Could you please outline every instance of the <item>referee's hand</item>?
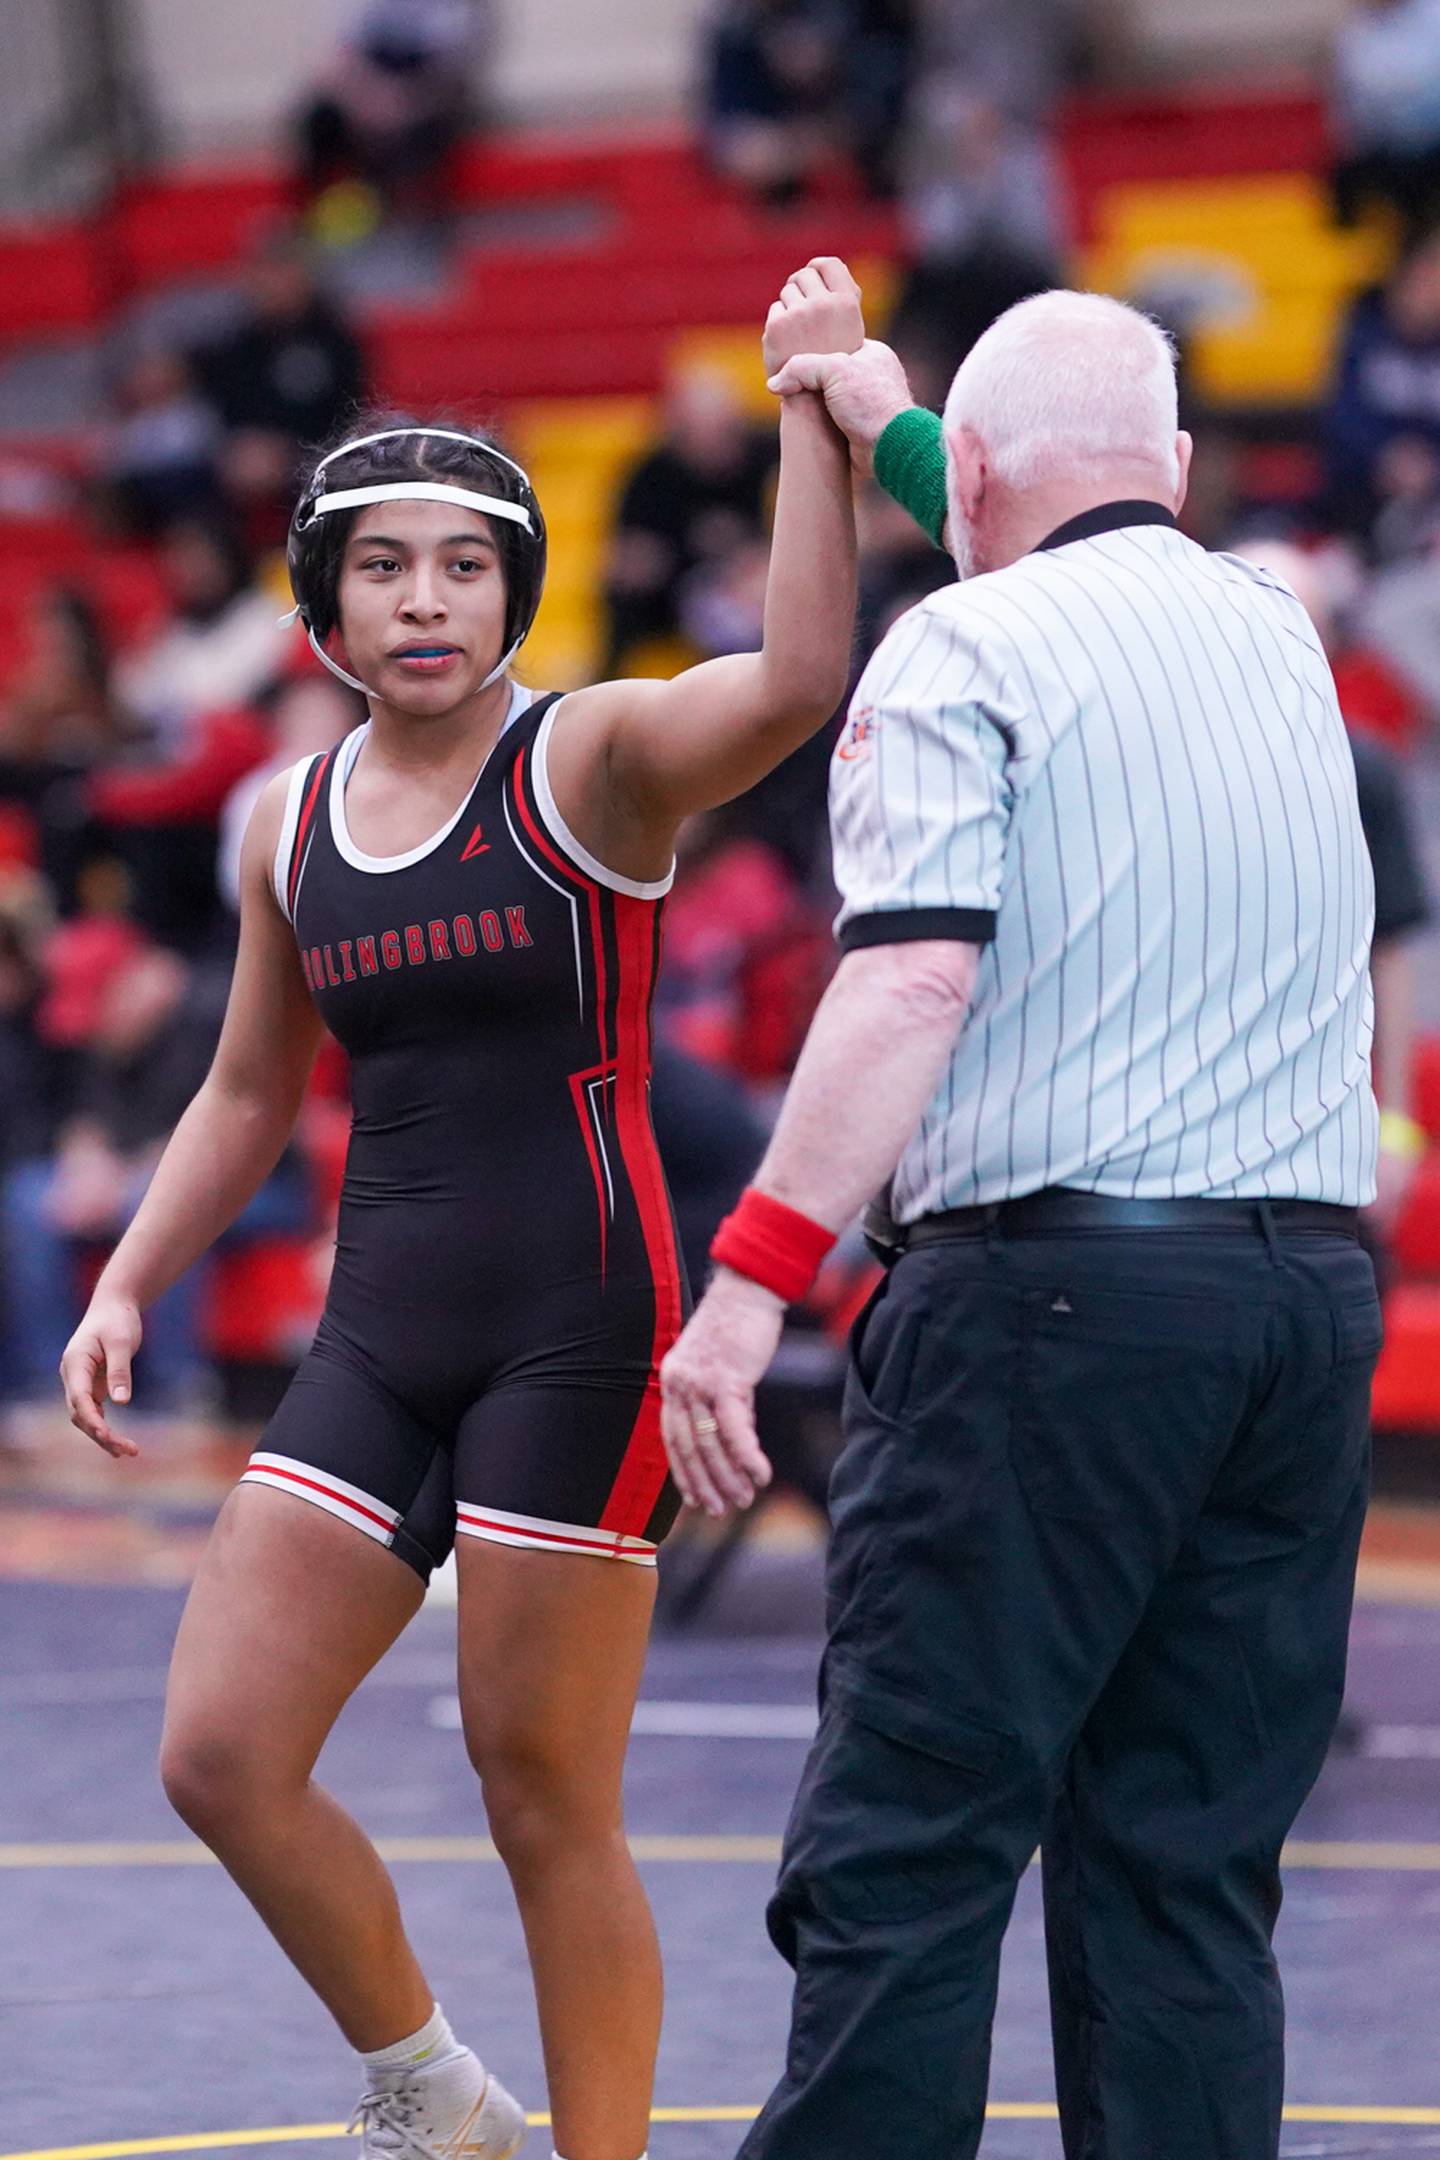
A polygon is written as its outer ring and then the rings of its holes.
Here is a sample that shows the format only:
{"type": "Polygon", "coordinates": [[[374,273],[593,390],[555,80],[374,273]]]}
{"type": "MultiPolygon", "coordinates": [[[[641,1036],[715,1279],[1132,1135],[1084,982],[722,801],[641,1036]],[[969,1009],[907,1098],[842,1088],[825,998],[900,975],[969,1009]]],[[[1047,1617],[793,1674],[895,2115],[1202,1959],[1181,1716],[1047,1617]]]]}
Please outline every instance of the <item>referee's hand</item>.
{"type": "Polygon", "coordinates": [[[721,1267],[661,1368],[662,1431],[674,1480],[684,1502],[718,1519],[732,1507],[747,1508],[772,1479],[772,1469],[755,1436],[754,1391],[776,1352],[784,1320],[785,1305],[771,1291],[721,1267]]]}
{"type": "Polygon", "coordinates": [[[892,349],[880,341],[867,339],[858,351],[843,352],[814,349],[793,356],[769,377],[768,388],[783,397],[806,391],[821,393],[831,419],[850,442],[853,462],[862,471],[870,470],[875,446],[890,421],[915,403],[902,363],[892,349]]]}

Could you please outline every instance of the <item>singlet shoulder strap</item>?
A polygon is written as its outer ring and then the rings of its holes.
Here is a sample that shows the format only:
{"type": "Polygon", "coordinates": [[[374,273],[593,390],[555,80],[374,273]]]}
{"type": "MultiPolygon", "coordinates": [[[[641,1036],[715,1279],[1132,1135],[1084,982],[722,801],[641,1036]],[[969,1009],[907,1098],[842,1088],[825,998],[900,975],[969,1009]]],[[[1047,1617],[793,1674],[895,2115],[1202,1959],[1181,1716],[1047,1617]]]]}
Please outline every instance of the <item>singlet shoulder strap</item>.
{"type": "Polygon", "coordinates": [[[534,724],[532,733],[527,731],[528,758],[517,761],[517,771],[522,769],[537,820],[582,880],[628,897],[651,902],[663,899],[671,890],[675,874],[674,860],[664,878],[646,882],[634,880],[602,864],[571,831],[556,802],[550,780],[548,760],[549,745],[564,693],[555,693],[536,705],[524,717],[534,724]]]}
{"type": "Polygon", "coordinates": [[[564,693],[559,690],[532,694],[529,702],[508,721],[502,741],[533,741],[546,716],[559,702],[564,693]]]}
{"type": "Polygon", "coordinates": [[[297,762],[291,769],[282,824],[274,860],[272,881],[276,899],[284,915],[293,925],[296,902],[307,854],[313,838],[324,784],[336,753],[332,750],[297,762]]]}

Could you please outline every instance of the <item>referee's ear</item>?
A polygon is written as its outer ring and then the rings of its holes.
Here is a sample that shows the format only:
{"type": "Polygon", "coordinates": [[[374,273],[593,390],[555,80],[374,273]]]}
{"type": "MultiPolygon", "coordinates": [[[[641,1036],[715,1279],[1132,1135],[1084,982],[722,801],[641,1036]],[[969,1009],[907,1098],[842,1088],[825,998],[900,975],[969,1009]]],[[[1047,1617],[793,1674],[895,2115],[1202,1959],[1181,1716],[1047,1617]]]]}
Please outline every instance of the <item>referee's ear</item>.
{"type": "Polygon", "coordinates": [[[1176,448],[1179,476],[1177,490],[1172,507],[1175,515],[1179,516],[1187,497],[1194,446],[1193,437],[1186,431],[1182,430],[1177,435],[1176,448]]]}
{"type": "Polygon", "coordinates": [[[952,430],[946,429],[945,437],[957,500],[967,521],[973,521],[985,498],[988,469],[984,445],[972,428],[962,426],[952,430]]]}

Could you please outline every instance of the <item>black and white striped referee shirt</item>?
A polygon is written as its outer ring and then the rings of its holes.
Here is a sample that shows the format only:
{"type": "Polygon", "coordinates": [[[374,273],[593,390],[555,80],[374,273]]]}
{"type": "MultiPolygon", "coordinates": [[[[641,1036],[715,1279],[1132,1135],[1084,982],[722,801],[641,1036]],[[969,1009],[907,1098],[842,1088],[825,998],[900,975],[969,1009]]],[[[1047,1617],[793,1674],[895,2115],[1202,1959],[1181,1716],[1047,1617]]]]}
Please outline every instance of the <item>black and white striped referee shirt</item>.
{"type": "Polygon", "coordinates": [[[1122,503],[1085,513],[1015,565],[933,594],[891,630],[862,676],[832,767],[831,802],[841,948],[932,937],[972,939],[983,946],[973,1005],[942,1082],[898,1168],[891,1200],[897,1220],[1059,1185],[1123,1196],[1293,1197],[1356,1205],[1373,1199],[1378,1121],[1370,1083],[1372,878],[1357,809],[1354,770],[1328,664],[1300,601],[1272,574],[1190,543],[1156,504],[1122,503]]]}

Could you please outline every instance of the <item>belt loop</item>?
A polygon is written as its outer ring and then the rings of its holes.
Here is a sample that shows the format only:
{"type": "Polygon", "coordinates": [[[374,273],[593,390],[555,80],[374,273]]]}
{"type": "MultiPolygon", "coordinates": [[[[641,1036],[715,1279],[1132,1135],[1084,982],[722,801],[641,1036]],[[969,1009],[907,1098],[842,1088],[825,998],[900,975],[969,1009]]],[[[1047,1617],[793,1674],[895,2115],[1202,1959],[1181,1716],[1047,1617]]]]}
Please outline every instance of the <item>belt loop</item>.
{"type": "Polygon", "coordinates": [[[1270,1259],[1274,1265],[1279,1266],[1282,1260],[1282,1255],[1272,1208],[1267,1199],[1260,1199],[1256,1204],[1259,1221],[1268,1248],[1270,1259]]]}
{"type": "Polygon", "coordinates": [[[983,1211],[983,1228],[988,1253],[993,1257],[1002,1241],[999,1235],[1004,1209],[1003,1201],[986,1204],[983,1211]]]}

